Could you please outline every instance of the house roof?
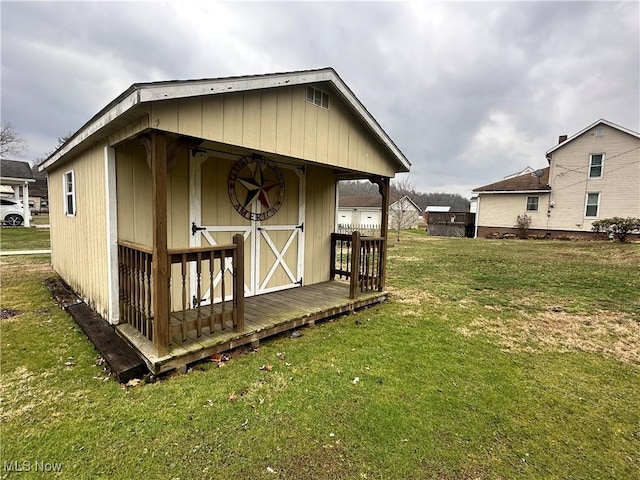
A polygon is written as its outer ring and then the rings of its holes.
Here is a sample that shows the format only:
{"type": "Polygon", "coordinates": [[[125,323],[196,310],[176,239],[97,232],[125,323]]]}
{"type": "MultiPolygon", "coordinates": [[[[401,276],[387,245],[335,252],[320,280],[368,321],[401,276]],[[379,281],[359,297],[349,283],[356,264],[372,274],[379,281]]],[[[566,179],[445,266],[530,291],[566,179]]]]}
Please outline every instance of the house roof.
{"type": "Polygon", "coordinates": [[[540,170],[542,174],[539,178],[535,173],[528,173],[506,179],[474,189],[473,192],[484,193],[512,193],[519,192],[542,191],[550,191],[549,178],[550,166],[540,170]]]}
{"type": "Polygon", "coordinates": [[[587,127],[558,144],[546,152],[547,158],[552,153],[560,148],[564,147],[569,143],[582,135],[593,128],[599,125],[603,124],[640,139],[640,133],[635,132],[626,128],[613,123],[604,119],[600,119],[595,122],[587,127]]]}
{"type": "Polygon", "coordinates": [[[435,206],[431,205],[426,207],[425,212],[449,212],[451,208],[451,206],[435,206]]]}
{"type": "Polygon", "coordinates": [[[394,205],[399,203],[406,199],[406,201],[407,199],[410,203],[417,211],[422,212],[422,209],[408,196],[406,195],[394,202],[390,205],[390,209],[394,205]]]}
{"type": "Polygon", "coordinates": [[[339,207],[352,208],[381,208],[382,204],[382,197],[379,195],[368,196],[361,195],[357,196],[345,196],[339,198],[339,207]]]}
{"type": "Polygon", "coordinates": [[[389,151],[400,167],[400,171],[409,171],[410,162],[344,82],[333,68],[320,69],[257,75],[195,80],[176,80],[133,84],[125,91],[94,116],[46,159],[40,166],[41,171],[50,167],[73,149],[83,143],[113,122],[121,118],[129,118],[139,105],[156,101],[219,94],[324,82],[332,84],[343,99],[361,120],[389,151]]]}
{"type": "Polygon", "coordinates": [[[33,176],[35,180],[35,184],[30,186],[29,191],[29,195],[32,197],[41,197],[46,198],[48,196],[47,172],[40,172],[37,167],[33,166],[31,169],[33,176]]]}
{"type": "Polygon", "coordinates": [[[0,159],[0,179],[3,183],[8,181],[15,183],[16,181],[25,182],[35,182],[30,166],[28,162],[4,159],[0,159]]]}

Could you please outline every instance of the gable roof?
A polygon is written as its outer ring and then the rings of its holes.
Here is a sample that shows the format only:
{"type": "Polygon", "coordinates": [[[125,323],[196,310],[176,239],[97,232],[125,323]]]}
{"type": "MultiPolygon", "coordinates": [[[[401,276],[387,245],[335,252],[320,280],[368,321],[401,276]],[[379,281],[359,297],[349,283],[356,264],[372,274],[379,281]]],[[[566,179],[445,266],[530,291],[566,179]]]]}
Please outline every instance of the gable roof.
{"type": "Polygon", "coordinates": [[[406,199],[410,202],[410,203],[418,212],[422,213],[422,210],[409,196],[405,195],[398,200],[392,203],[389,207],[390,209],[395,205],[401,202],[406,199]]]}
{"type": "Polygon", "coordinates": [[[379,195],[358,195],[354,196],[345,196],[339,198],[339,208],[381,208],[382,204],[382,197],[379,195]]]}
{"type": "Polygon", "coordinates": [[[640,133],[635,132],[626,128],[613,123],[604,119],[600,119],[595,122],[587,127],[558,144],[546,152],[547,158],[552,153],[560,148],[564,147],[565,145],[579,137],[588,131],[597,126],[603,124],[640,139],[640,133]]]}
{"type": "Polygon", "coordinates": [[[549,178],[550,166],[542,169],[542,176],[538,177],[533,173],[529,173],[506,179],[474,189],[473,192],[484,193],[513,193],[522,192],[545,191],[550,191],[549,178]]]}
{"type": "Polygon", "coordinates": [[[344,82],[333,68],[320,69],[257,75],[195,80],[175,80],[134,84],[101,110],[48,157],[40,166],[40,171],[50,167],[73,149],[118,119],[131,120],[138,117],[131,115],[139,105],[156,101],[263,89],[323,82],[330,82],[345,102],[391,154],[403,171],[409,171],[410,162],[344,82]]]}
{"type": "Polygon", "coordinates": [[[0,178],[4,181],[20,181],[35,182],[31,169],[28,162],[4,159],[0,159],[0,178]]]}
{"type": "Polygon", "coordinates": [[[31,169],[33,176],[35,180],[35,184],[31,185],[29,189],[29,195],[32,197],[41,197],[45,198],[48,197],[48,192],[47,173],[38,171],[38,168],[34,166],[31,169]]]}
{"type": "Polygon", "coordinates": [[[451,210],[451,206],[440,206],[430,205],[425,208],[425,212],[430,212],[428,213],[437,212],[448,212],[451,210]]]}

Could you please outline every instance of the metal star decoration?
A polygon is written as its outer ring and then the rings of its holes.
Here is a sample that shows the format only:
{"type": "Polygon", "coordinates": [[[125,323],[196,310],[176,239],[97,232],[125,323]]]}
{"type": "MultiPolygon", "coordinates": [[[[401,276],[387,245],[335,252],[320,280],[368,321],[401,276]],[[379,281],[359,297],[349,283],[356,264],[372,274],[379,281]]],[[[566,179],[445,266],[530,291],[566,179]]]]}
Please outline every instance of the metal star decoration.
{"type": "Polygon", "coordinates": [[[249,166],[250,170],[253,165],[253,172],[250,177],[238,178],[238,182],[244,186],[247,190],[247,195],[243,205],[246,208],[257,198],[261,205],[268,210],[272,208],[271,203],[269,199],[268,192],[279,184],[278,183],[267,179],[265,175],[266,165],[256,163],[249,166]]]}

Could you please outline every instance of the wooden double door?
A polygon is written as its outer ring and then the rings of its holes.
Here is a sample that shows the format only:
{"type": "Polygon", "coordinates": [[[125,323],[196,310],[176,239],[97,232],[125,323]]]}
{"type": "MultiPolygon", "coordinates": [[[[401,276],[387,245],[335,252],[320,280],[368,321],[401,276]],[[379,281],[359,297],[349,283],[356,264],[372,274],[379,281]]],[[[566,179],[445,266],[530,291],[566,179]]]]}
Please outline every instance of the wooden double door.
{"type": "MultiPolygon", "coordinates": [[[[190,212],[192,228],[190,246],[196,247],[232,244],[233,236],[239,233],[243,235],[245,256],[244,266],[245,296],[252,296],[302,285],[304,260],[305,173],[303,168],[276,163],[262,156],[232,157],[206,153],[198,153],[190,157],[190,212]]],[[[203,305],[230,297],[230,281],[223,281],[223,276],[233,274],[230,259],[225,268],[214,277],[212,283],[205,278],[199,302],[203,305]]],[[[195,291],[195,272],[191,273],[191,292],[195,291]]],[[[193,296],[194,305],[199,301],[193,296]]]]}

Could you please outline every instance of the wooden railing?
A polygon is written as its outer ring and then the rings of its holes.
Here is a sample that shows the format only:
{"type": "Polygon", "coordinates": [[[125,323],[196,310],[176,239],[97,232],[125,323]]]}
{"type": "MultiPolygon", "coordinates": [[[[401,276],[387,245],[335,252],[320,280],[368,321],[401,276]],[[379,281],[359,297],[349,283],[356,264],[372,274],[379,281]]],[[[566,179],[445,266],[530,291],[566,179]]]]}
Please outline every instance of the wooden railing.
{"type": "MultiPolygon", "coordinates": [[[[215,325],[219,322],[221,330],[226,329],[226,323],[230,318],[235,332],[244,331],[244,268],[243,253],[244,239],[242,235],[235,235],[233,245],[179,249],[170,249],[168,253],[169,263],[180,265],[180,272],[178,278],[174,280],[173,275],[171,283],[174,289],[179,289],[180,304],[177,309],[180,322],[180,329],[182,340],[186,340],[188,331],[195,330],[198,337],[202,335],[202,328],[208,326],[210,334],[214,332],[215,325]],[[188,280],[189,275],[187,266],[191,261],[195,270],[195,291],[191,293],[191,300],[188,294],[189,289],[188,280]],[[208,286],[210,305],[206,307],[202,306],[204,294],[203,283],[208,286]],[[216,290],[220,292],[220,301],[217,305],[213,302],[216,290]],[[186,312],[192,308],[195,312],[195,319],[189,319],[186,312]],[[227,268],[228,260],[232,263],[231,274],[227,268]],[[228,297],[229,284],[231,288],[231,300],[228,297]]],[[[169,312],[173,310],[170,305],[169,312]]]]}
{"type": "Polygon", "coordinates": [[[380,291],[384,289],[385,275],[385,239],[381,237],[361,237],[359,232],[355,231],[351,235],[332,233],[331,238],[331,256],[330,277],[332,281],[337,278],[350,280],[350,298],[357,298],[359,292],[370,291],[380,291]]]}
{"type": "Polygon", "coordinates": [[[151,341],[153,339],[152,284],[152,250],[148,247],[119,240],[118,246],[120,316],[121,320],[130,324],[151,341]]]}
{"type": "MultiPolygon", "coordinates": [[[[170,277],[167,296],[169,304],[167,311],[171,314],[172,289],[179,289],[176,295],[180,297],[180,303],[176,305],[178,313],[173,315],[181,320],[179,328],[183,342],[186,339],[188,330],[195,330],[197,336],[201,336],[203,327],[207,327],[212,334],[217,321],[224,330],[227,321],[231,320],[234,331],[244,331],[244,239],[242,235],[235,235],[233,245],[177,249],[168,249],[167,254],[170,277]],[[214,284],[215,278],[222,296],[219,304],[206,307],[201,306],[203,294],[203,281],[209,287],[214,284]],[[189,263],[195,270],[195,290],[191,295],[195,299],[192,304],[189,298],[189,263]],[[195,312],[195,320],[190,320],[187,316],[187,311],[193,308],[195,312]],[[180,265],[179,274],[175,276],[171,273],[175,264],[180,265]],[[229,261],[231,265],[231,273],[226,269],[229,261]]],[[[165,331],[171,332],[170,319],[155,319],[153,311],[154,300],[152,294],[154,281],[152,273],[153,257],[151,248],[129,242],[118,241],[118,253],[120,296],[120,319],[134,327],[149,340],[154,341],[155,321],[167,321],[168,327],[165,331]]],[[[166,342],[167,346],[171,343],[170,332],[166,342]]],[[[210,289],[210,297],[214,298],[214,289],[210,289]]]]}

